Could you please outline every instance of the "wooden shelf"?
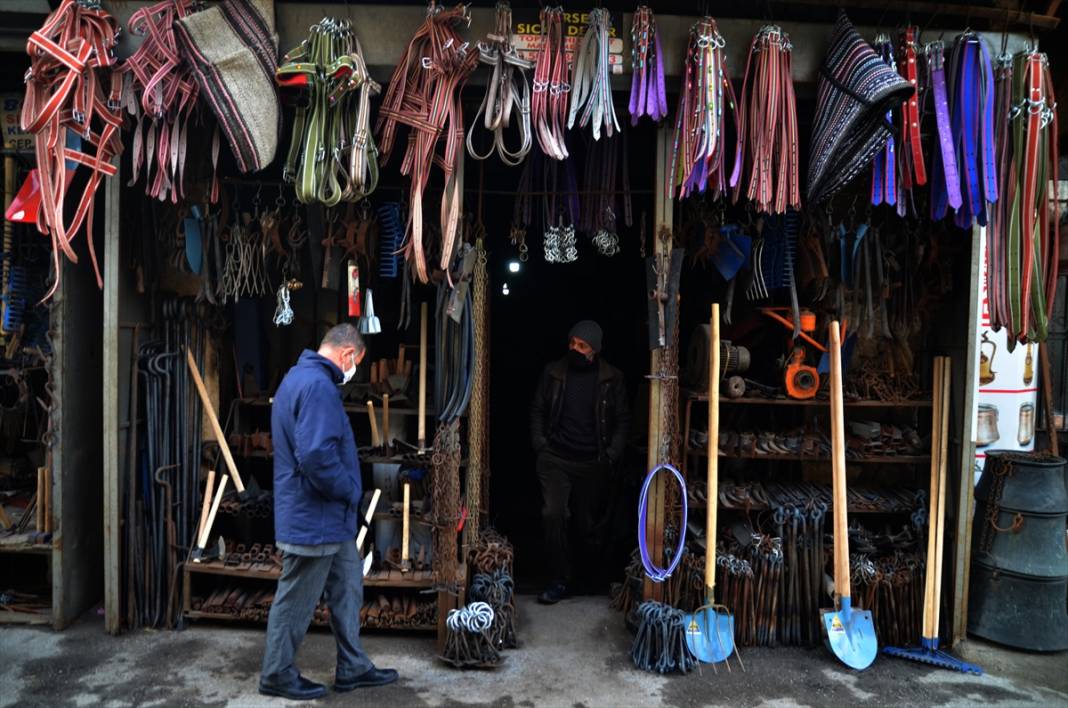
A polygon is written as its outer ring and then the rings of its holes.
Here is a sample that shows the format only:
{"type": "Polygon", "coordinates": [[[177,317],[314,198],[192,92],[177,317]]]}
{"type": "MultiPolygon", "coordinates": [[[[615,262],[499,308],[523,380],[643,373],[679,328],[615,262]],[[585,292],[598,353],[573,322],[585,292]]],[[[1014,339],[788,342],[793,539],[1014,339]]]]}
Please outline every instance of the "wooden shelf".
{"type": "Polygon", "coordinates": [[[0,623],[5,624],[52,624],[52,619],[51,612],[33,613],[28,612],[0,611],[0,623]]]}
{"type": "MultiPolygon", "coordinates": [[[[413,571],[406,574],[392,569],[370,573],[364,579],[364,587],[393,588],[402,589],[413,588],[424,589],[432,587],[434,583],[432,571],[413,571]]],[[[248,579],[275,581],[280,577],[280,570],[266,571],[240,570],[234,567],[228,567],[216,561],[209,563],[196,563],[189,561],[184,564],[185,570],[192,573],[248,579]]]]}
{"type": "MultiPolygon", "coordinates": [[[[229,622],[239,622],[264,625],[266,621],[242,618],[231,614],[206,612],[198,610],[185,610],[184,616],[191,619],[204,619],[229,622]]],[[[401,631],[424,632],[433,632],[437,630],[436,625],[423,625],[391,626],[368,625],[364,624],[360,626],[361,633],[365,631],[401,631]]],[[[313,626],[327,627],[325,623],[317,623],[313,620],[313,626]]]]}
{"type": "MultiPolygon", "coordinates": [[[[752,397],[730,398],[721,396],[720,403],[725,404],[822,407],[830,409],[830,399],[809,399],[801,400],[786,398],[772,398],[752,397]]],[[[845,407],[870,408],[894,408],[898,407],[913,408],[931,408],[932,402],[928,399],[923,399],[895,402],[872,400],[852,400],[846,399],[844,403],[845,407]]],[[[690,394],[689,398],[694,401],[707,402],[708,398],[707,394],[690,394]]]]}
{"type": "MultiPolygon", "coordinates": [[[[725,459],[765,460],[774,461],[820,462],[831,463],[830,456],[822,456],[791,454],[726,454],[720,453],[719,458],[725,459]]],[[[923,455],[915,456],[896,455],[892,456],[868,456],[856,459],[846,458],[846,464],[921,464],[930,463],[930,457],[923,455]]],[[[707,457],[706,451],[689,448],[687,453],[699,457],[707,457]]]]}
{"type": "Polygon", "coordinates": [[[27,554],[50,555],[53,549],[50,544],[32,544],[21,543],[17,544],[0,544],[0,554],[6,553],[13,554],[27,554]]]}

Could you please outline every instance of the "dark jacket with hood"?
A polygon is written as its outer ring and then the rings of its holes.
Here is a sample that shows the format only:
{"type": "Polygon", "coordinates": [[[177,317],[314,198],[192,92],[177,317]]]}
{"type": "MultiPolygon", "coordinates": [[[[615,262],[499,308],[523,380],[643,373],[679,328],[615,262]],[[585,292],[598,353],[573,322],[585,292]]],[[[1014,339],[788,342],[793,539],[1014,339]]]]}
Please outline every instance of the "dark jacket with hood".
{"type": "Polygon", "coordinates": [[[353,540],[356,534],[359,504],[362,494],[361,476],[356,444],[341,396],[342,372],[335,364],[316,352],[305,350],[281,382],[272,405],[272,437],[274,449],[274,501],[275,537],[278,542],[303,545],[318,545],[353,540]]]}
{"type": "MultiPolygon", "coordinates": [[[[618,463],[623,456],[629,419],[625,381],[621,371],[606,362],[598,355],[598,380],[595,401],[595,418],[599,459],[610,464],[618,463]]],[[[543,372],[531,406],[531,427],[532,443],[535,451],[540,452],[548,447],[558,430],[569,363],[566,356],[548,365],[543,372]]]]}

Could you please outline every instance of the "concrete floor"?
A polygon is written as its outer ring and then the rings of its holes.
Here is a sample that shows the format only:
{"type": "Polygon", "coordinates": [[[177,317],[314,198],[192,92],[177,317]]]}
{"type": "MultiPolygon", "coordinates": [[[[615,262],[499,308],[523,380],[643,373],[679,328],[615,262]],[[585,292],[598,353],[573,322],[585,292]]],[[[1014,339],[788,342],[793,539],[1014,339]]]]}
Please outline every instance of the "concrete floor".
{"type": "MultiPolygon", "coordinates": [[[[550,608],[535,605],[530,597],[520,597],[520,650],[507,652],[505,664],[495,671],[456,672],[435,660],[433,640],[424,637],[368,636],[364,646],[379,666],[396,667],[402,675],[399,684],[342,695],[330,694],[320,702],[331,705],[448,706],[772,706],[929,705],[1068,706],[1068,655],[1043,655],[1008,651],[978,642],[968,642],[965,656],[987,669],[982,678],[881,656],[864,674],[846,669],[824,649],[744,650],[746,672],[714,673],[709,667],[685,676],[664,677],[635,671],[629,659],[630,638],[620,618],[601,598],[572,598],[550,608]]],[[[59,633],[37,628],[7,627],[0,629],[0,706],[283,705],[285,701],[258,696],[256,690],[263,645],[263,630],[200,624],[184,632],[137,632],[116,638],[104,635],[101,622],[93,617],[59,633]]],[[[308,677],[330,683],[335,651],[330,633],[316,630],[306,640],[298,663],[308,677]]]]}

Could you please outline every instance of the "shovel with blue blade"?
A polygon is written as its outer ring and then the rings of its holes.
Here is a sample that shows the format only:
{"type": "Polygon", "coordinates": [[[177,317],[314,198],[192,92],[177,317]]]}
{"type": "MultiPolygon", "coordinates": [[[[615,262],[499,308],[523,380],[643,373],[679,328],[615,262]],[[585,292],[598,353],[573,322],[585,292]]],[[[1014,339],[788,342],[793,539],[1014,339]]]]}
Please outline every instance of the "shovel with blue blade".
{"type": "MultiPolygon", "coordinates": [[[[736,651],[734,636],[734,618],[726,606],[714,604],[718,486],[718,450],[720,359],[719,306],[713,302],[711,317],[711,339],[709,351],[708,452],[707,487],[705,575],[706,597],[705,604],[693,613],[684,617],[685,637],[689,650],[700,662],[715,664],[725,661],[730,672],[729,656],[736,651]]],[[[744,672],[744,667],[738,654],[739,664],[744,672]]]]}
{"type": "Polygon", "coordinates": [[[831,321],[829,334],[832,449],[833,491],[834,581],[837,609],[822,612],[822,620],[830,649],[845,665],[861,671],[871,665],[877,655],[878,645],[871,612],[852,607],[851,598],[848,535],[843,393],[842,384],[842,347],[839,322],[831,321]]]}

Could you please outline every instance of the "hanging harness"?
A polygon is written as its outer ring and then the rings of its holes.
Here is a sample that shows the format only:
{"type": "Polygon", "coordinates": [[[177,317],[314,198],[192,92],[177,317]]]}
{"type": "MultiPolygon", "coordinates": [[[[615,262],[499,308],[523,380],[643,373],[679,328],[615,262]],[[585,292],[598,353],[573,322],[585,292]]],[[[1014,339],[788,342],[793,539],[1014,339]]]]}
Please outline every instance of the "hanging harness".
{"type": "Polygon", "coordinates": [[[381,144],[381,163],[386,165],[392,153],[398,124],[407,125],[410,129],[400,172],[411,179],[410,205],[404,250],[406,258],[413,260],[418,278],[424,284],[429,281],[423,237],[423,198],[433,165],[440,166],[445,178],[440,214],[441,232],[440,269],[448,271],[459,231],[463,192],[464,140],[463,119],[460,93],[467,79],[477,66],[480,53],[472,51],[456,30],[460,24],[470,25],[466,6],[460,5],[450,9],[433,8],[412,38],[394,71],[380,109],[377,127],[381,144]],[[437,144],[444,140],[444,155],[436,154],[437,144]]]}
{"type": "Polygon", "coordinates": [[[563,30],[563,9],[559,7],[544,7],[540,12],[540,22],[542,30],[542,47],[536,63],[533,84],[532,121],[542,152],[556,160],[565,160],[568,156],[564,132],[565,115],[567,111],[567,95],[572,88],[566,81],[567,62],[564,53],[563,30]]]}
{"type": "Polygon", "coordinates": [[[377,150],[370,132],[370,96],[379,94],[381,87],[369,75],[359,42],[348,21],[325,18],[310,28],[309,38],[284,56],[276,72],[276,81],[282,88],[298,88],[306,93],[307,101],[296,108],[292,137],[283,172],[283,180],[294,183],[297,199],[302,203],[320,203],[329,207],[344,201],[356,201],[369,195],[376,188],[378,179],[377,150]]]}
{"type": "Polygon", "coordinates": [[[603,8],[593,8],[589,14],[588,28],[576,51],[571,79],[571,99],[567,125],[568,129],[574,128],[577,117],[579,127],[584,128],[592,122],[592,133],[594,140],[599,140],[603,129],[605,136],[610,137],[619,130],[612,97],[609,55],[610,12],[603,8]]]}
{"type": "Polygon", "coordinates": [[[97,2],[64,0],[39,29],[30,35],[26,46],[31,65],[25,76],[26,92],[20,120],[22,130],[34,134],[36,158],[41,187],[41,204],[37,219],[37,230],[51,237],[55,278],[42,301],[50,299],[60,285],[60,252],[74,263],[79,262],[70,242],[85,223],[88,235],[87,244],[98,286],[102,288],[103,283],[91,235],[93,231],[94,196],[104,176],[114,176],[118,170],[111,160],[123,150],[118,129],[121,125],[120,101],[122,78],[113,53],[119,30],[117,23],[97,2]],[[69,223],[63,220],[71,176],[78,165],[89,167],[90,175],[69,223]],[[83,142],[95,147],[93,155],[83,150],[83,142]],[[111,81],[107,92],[104,88],[104,81],[111,81]]]}
{"type": "Polygon", "coordinates": [[[682,198],[708,189],[715,199],[737,185],[740,171],[740,155],[736,151],[734,167],[729,178],[725,170],[725,115],[728,108],[734,120],[735,132],[740,134],[738,110],[725,59],[725,42],[712,18],[706,17],[691,27],[683,75],[682,88],[676,120],[672,160],[667,188],[668,196],[682,198]]]}
{"type": "Polygon", "coordinates": [[[926,65],[928,76],[927,85],[931,93],[935,111],[938,147],[932,154],[930,201],[930,215],[933,220],[939,220],[944,217],[947,205],[955,211],[961,207],[962,203],[958,168],[951,124],[951,115],[948,100],[944,61],[944,46],[941,40],[925,45],[926,65]]]}
{"type": "Polygon", "coordinates": [[[754,203],[758,211],[776,214],[785,213],[787,207],[800,208],[796,101],[792,79],[791,65],[792,47],[789,37],[779,26],[764,26],[753,38],[748,55],[740,100],[739,132],[735,158],[735,167],[730,180],[736,202],[744,187],[737,177],[739,169],[744,169],[748,177],[745,193],[748,200],[754,203]]]}
{"type": "Polygon", "coordinates": [[[124,76],[123,104],[137,122],[134,126],[131,186],[137,182],[144,165],[146,196],[164,201],[168,199],[175,204],[184,196],[183,178],[188,138],[188,123],[197,102],[199,87],[193,76],[191,68],[182,57],[173,27],[175,22],[199,9],[194,0],[165,0],[133,12],[127,25],[132,34],[145,37],[142,45],[121,65],[124,76]]]}
{"type": "MultiPolygon", "coordinates": [[[[911,84],[915,92],[902,103],[900,113],[900,128],[898,149],[899,185],[902,192],[911,192],[912,186],[922,186],[926,184],[927,178],[921,140],[920,92],[918,59],[919,45],[919,29],[914,26],[908,26],[900,33],[900,43],[898,55],[898,73],[911,84]]],[[[903,208],[899,208],[899,215],[904,213],[903,208]]]]}
{"type": "MultiPolygon", "coordinates": [[[[885,146],[877,152],[873,161],[873,174],[871,190],[871,204],[876,207],[884,203],[893,207],[897,202],[897,166],[894,136],[891,134],[886,141],[885,146]]],[[[878,34],[872,46],[877,54],[887,66],[894,67],[894,58],[891,40],[887,34],[878,34]]],[[[893,120],[892,110],[889,106],[884,116],[888,125],[893,125],[893,120]]]]}
{"type": "Polygon", "coordinates": [[[478,42],[479,59],[483,63],[493,68],[484,98],[467,134],[466,147],[471,157],[477,160],[484,160],[496,153],[506,165],[517,166],[522,162],[532,147],[531,125],[531,92],[525,71],[533,68],[534,64],[520,57],[511,43],[511,10],[507,2],[497,2],[495,32],[487,36],[488,42],[478,42]],[[493,134],[493,147],[483,155],[478,153],[474,146],[473,138],[476,128],[480,123],[493,134]],[[511,124],[513,108],[518,114],[519,147],[513,151],[506,146],[504,132],[511,124]],[[516,73],[521,89],[516,85],[516,73]]]}
{"type": "Polygon", "coordinates": [[[668,115],[662,49],[654,14],[650,7],[642,5],[635,10],[632,21],[632,81],[628,107],[632,126],[637,126],[642,116],[647,116],[657,123],[668,115]]]}
{"type": "Polygon", "coordinates": [[[971,31],[957,37],[950,59],[949,92],[952,99],[951,125],[962,187],[962,206],[957,211],[954,221],[959,228],[966,229],[977,223],[982,226],[987,225],[987,204],[998,201],[997,175],[995,165],[994,128],[994,77],[989,52],[980,37],[971,31]]]}

